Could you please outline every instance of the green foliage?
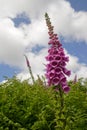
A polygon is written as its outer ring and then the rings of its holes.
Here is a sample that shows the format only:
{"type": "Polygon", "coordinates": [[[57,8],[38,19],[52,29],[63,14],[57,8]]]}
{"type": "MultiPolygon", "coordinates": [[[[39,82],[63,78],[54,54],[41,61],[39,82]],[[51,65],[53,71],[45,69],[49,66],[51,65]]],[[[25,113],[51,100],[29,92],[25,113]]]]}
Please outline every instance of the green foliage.
{"type": "Polygon", "coordinates": [[[87,84],[86,79],[83,83],[83,79],[78,79],[80,80],[76,83],[74,85],[71,81],[71,84],[70,82],[71,90],[69,94],[65,96],[65,105],[67,108],[66,107],[67,111],[67,120],[68,124],[71,129],[72,130],[86,130],[87,128],[87,84]]]}
{"type": "Polygon", "coordinates": [[[7,79],[9,80],[5,83],[0,85],[0,130],[86,130],[87,126],[87,81],[86,79],[83,83],[83,79],[81,79],[76,83],[75,84],[71,81],[70,80],[69,84],[71,87],[71,91],[67,94],[63,94],[64,104],[63,108],[61,108],[61,102],[59,92],[55,92],[52,88],[46,88],[40,78],[33,85],[29,84],[27,80],[22,82],[14,77],[11,79],[7,79]]]}
{"type": "MultiPolygon", "coordinates": [[[[13,126],[12,124],[12,129],[15,130],[14,126],[16,122],[17,123],[20,124],[20,127],[16,128],[17,129],[21,128],[32,129],[44,129],[45,125],[47,126],[45,127],[49,127],[50,122],[52,121],[55,115],[55,109],[53,101],[53,97],[51,94],[53,93],[49,92],[52,90],[48,90],[44,87],[38,85],[37,83],[33,85],[29,85],[27,81],[21,82],[15,78],[14,78],[10,80],[3,85],[3,87],[0,87],[0,107],[1,105],[0,110],[1,114],[3,114],[1,121],[0,126],[1,124],[1,128],[3,127],[3,130],[5,129],[5,125],[3,126],[2,123],[4,123],[6,124],[7,121],[2,119],[4,115],[9,121],[11,120],[14,124],[13,126]],[[39,123],[39,126],[36,125],[39,123]]],[[[6,126],[6,128],[10,129],[9,122],[8,122],[6,126]]]]}

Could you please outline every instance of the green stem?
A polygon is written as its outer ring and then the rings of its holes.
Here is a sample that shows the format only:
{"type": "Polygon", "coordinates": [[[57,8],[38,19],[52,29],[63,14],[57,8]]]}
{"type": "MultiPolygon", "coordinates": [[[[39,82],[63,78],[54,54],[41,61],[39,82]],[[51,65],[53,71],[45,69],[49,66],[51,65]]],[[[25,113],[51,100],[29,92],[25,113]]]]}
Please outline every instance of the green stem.
{"type": "Polygon", "coordinates": [[[35,82],[34,77],[32,73],[31,67],[29,65],[28,70],[29,68],[29,72],[31,76],[33,83],[34,85],[35,82]]]}
{"type": "MultiPolygon", "coordinates": [[[[60,130],[64,130],[66,128],[64,126],[65,122],[64,124],[65,120],[62,118],[63,114],[64,102],[64,98],[63,94],[64,94],[62,89],[60,85],[59,88],[59,94],[60,104],[60,108],[59,106],[60,111],[58,117],[59,115],[59,119],[58,122],[59,122],[59,121],[63,123],[63,126],[60,127],[59,125],[58,128],[60,130]]],[[[59,124],[60,124],[61,123],[59,123],[59,124]]],[[[57,123],[57,124],[58,124],[58,123],[57,123]]]]}
{"type": "MultiPolygon", "coordinates": [[[[64,113],[63,114],[64,102],[64,98],[63,94],[64,94],[62,90],[61,86],[59,86],[59,90],[60,100],[60,114],[59,115],[61,120],[63,118],[61,118],[64,113]]],[[[66,126],[66,119],[64,119],[63,122],[63,126],[61,130],[64,130],[66,126]]]]}
{"type": "Polygon", "coordinates": [[[61,86],[59,86],[59,90],[60,100],[60,108],[62,113],[62,109],[64,108],[64,101],[63,92],[61,88],[61,86]]]}

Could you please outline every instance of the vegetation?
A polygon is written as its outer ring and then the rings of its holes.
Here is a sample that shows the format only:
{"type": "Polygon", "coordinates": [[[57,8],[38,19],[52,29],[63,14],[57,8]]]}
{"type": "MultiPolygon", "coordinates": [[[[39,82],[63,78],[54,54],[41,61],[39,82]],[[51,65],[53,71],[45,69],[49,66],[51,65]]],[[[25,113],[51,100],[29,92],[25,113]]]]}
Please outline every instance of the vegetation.
{"type": "Polygon", "coordinates": [[[38,79],[33,85],[29,84],[27,80],[26,80],[22,82],[14,77],[12,79],[8,79],[7,82],[0,85],[0,130],[87,130],[87,80],[79,79],[78,82],[74,83],[71,81],[68,83],[70,87],[70,92],[67,94],[63,94],[61,98],[59,91],[54,91],[53,87],[51,87],[47,88],[47,87],[43,85],[43,81],[39,78],[38,79]],[[63,105],[62,107],[61,101],[63,101],[63,105]]]}

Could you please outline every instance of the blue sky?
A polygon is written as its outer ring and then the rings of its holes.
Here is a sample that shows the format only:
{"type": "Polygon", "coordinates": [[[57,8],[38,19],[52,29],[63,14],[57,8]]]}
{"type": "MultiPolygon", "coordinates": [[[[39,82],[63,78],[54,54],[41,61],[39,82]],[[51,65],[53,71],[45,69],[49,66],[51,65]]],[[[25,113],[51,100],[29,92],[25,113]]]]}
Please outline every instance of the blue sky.
{"type": "MultiPolygon", "coordinates": [[[[70,54],[77,56],[79,58],[79,62],[82,62],[87,64],[87,57],[86,59],[87,53],[87,44],[83,41],[77,41],[79,42],[75,41],[68,41],[70,42],[69,46],[67,41],[67,44],[63,42],[62,42],[64,47],[68,50],[70,54]]],[[[69,1],[72,7],[77,11],[87,11],[87,0],[66,0],[69,1]]]]}
{"type": "Polygon", "coordinates": [[[78,42],[80,43],[76,42],[71,42],[70,45],[67,44],[63,42],[63,46],[67,49],[69,53],[73,55],[78,57],[79,58],[79,62],[86,63],[87,65],[87,58],[86,60],[87,50],[87,45],[83,42],[78,42]]]}
{"type": "Polygon", "coordinates": [[[19,25],[23,23],[25,24],[29,24],[30,23],[30,19],[28,18],[24,12],[22,14],[18,14],[16,17],[12,19],[14,23],[15,28],[16,27],[17,27],[21,26],[19,25]]]}
{"type": "Polygon", "coordinates": [[[43,16],[43,12],[49,11],[48,12],[56,28],[59,27],[56,30],[58,34],[61,32],[60,41],[62,42],[63,46],[72,60],[69,66],[70,69],[72,69],[72,73],[72,77],[76,74],[86,77],[87,75],[83,73],[87,70],[87,57],[86,59],[87,53],[87,41],[86,37],[85,28],[83,24],[87,19],[86,15],[87,11],[87,0],[65,0],[65,4],[63,0],[58,4],[61,4],[60,10],[62,10],[62,7],[65,6],[66,14],[63,15],[67,17],[68,18],[72,16],[72,25],[74,20],[74,22],[75,22],[74,17],[80,21],[82,21],[81,23],[81,27],[83,26],[84,28],[84,29],[81,34],[79,32],[81,31],[80,26],[79,24],[79,28],[76,22],[75,25],[78,30],[74,29],[71,26],[72,33],[67,30],[66,32],[61,26],[65,26],[63,25],[66,24],[68,28],[67,19],[65,19],[65,23],[60,23],[61,19],[63,19],[62,13],[61,12],[61,16],[57,18],[56,16],[59,15],[59,10],[57,10],[56,2],[52,0],[47,2],[45,6],[45,4],[44,0],[39,1],[40,5],[39,5],[33,1],[29,3],[29,1],[27,0],[23,1],[23,3],[19,2],[17,6],[17,0],[13,4],[10,0],[6,6],[4,5],[7,3],[1,2],[2,7],[6,7],[4,13],[3,12],[3,8],[1,8],[1,12],[0,16],[2,23],[0,23],[2,27],[2,32],[3,32],[0,37],[1,41],[2,52],[0,54],[0,82],[4,80],[4,76],[11,77],[16,73],[20,78],[22,77],[26,78],[28,74],[28,72],[23,54],[27,54],[28,57],[30,61],[35,75],[40,74],[44,74],[43,71],[43,67],[41,67],[45,60],[43,59],[47,52],[47,41],[48,43],[47,29],[45,26],[43,16]],[[71,12],[71,16],[69,16],[68,12],[69,9],[71,12]],[[4,26],[6,30],[4,33],[4,26]],[[75,74],[73,71],[76,71],[75,74]],[[58,21],[59,19],[59,23],[58,25],[58,21]],[[75,67],[74,69],[74,65],[75,63],[75,67]],[[56,15],[53,14],[56,13],[56,15]],[[27,5],[30,4],[29,6],[27,5]],[[46,29],[43,28],[45,27],[46,29]],[[35,64],[37,63],[38,65],[35,64]]]}
{"type": "Polygon", "coordinates": [[[72,7],[77,11],[84,10],[82,11],[87,11],[87,0],[66,0],[70,2],[72,7]]]}

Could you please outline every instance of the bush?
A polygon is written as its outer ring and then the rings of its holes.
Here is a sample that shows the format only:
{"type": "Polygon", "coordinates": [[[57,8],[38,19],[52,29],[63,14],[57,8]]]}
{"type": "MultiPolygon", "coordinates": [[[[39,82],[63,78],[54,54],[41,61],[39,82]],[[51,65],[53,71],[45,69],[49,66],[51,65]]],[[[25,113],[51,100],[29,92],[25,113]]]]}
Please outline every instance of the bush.
{"type": "Polygon", "coordinates": [[[68,94],[64,94],[64,106],[62,110],[62,112],[61,110],[59,92],[55,92],[52,88],[47,88],[45,87],[37,81],[36,80],[35,84],[31,85],[26,81],[21,82],[14,77],[15,78],[10,79],[5,83],[0,85],[0,130],[86,130],[87,126],[87,100],[87,84],[86,79],[82,85],[82,80],[79,80],[77,83],[73,84],[73,81],[69,82],[70,87],[71,85],[71,90],[68,94]],[[62,113],[60,118],[60,112],[62,113]]]}
{"type": "MultiPolygon", "coordinates": [[[[22,82],[22,83],[18,80],[14,78],[10,80],[3,85],[5,87],[1,87],[0,89],[1,93],[0,95],[1,99],[0,104],[1,105],[0,109],[1,113],[15,124],[16,123],[21,124],[17,127],[20,128],[19,126],[20,126],[27,129],[44,129],[45,125],[49,128],[49,126],[52,121],[55,117],[55,109],[54,105],[55,105],[53,97],[51,90],[49,90],[44,87],[37,85],[39,84],[29,85],[27,81],[22,82]],[[37,126],[37,124],[39,125],[41,126],[37,126]]],[[[5,120],[1,121],[4,122],[6,124],[5,120]]],[[[13,130],[16,128],[12,127],[13,130]]],[[[0,125],[3,126],[2,123],[0,125]]],[[[5,126],[4,124],[4,126],[3,129],[5,126]]],[[[6,126],[7,128],[7,125],[6,126]]],[[[8,127],[9,129],[9,126],[8,127]]]]}

